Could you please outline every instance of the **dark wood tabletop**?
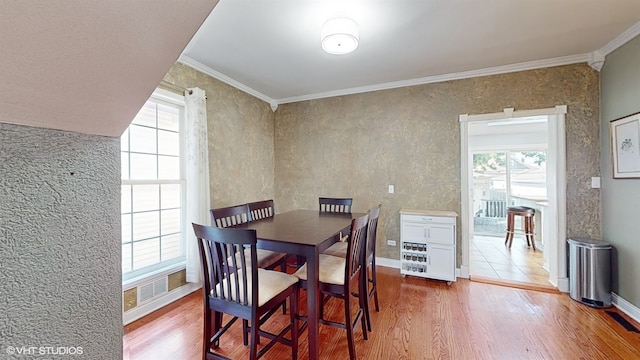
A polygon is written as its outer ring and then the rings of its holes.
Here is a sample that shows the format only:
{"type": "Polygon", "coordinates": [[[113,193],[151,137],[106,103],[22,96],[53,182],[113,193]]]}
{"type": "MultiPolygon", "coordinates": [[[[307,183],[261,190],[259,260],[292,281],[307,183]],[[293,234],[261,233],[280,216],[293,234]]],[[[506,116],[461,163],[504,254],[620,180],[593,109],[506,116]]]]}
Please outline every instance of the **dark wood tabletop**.
{"type": "Polygon", "coordinates": [[[360,213],[322,213],[317,210],[296,210],[278,214],[273,217],[234,226],[236,228],[256,229],[259,248],[307,257],[307,272],[308,284],[307,289],[309,352],[309,359],[319,359],[319,331],[320,295],[318,283],[318,274],[319,254],[325,250],[334,243],[340,234],[348,232],[353,218],[365,215],[360,213]]]}

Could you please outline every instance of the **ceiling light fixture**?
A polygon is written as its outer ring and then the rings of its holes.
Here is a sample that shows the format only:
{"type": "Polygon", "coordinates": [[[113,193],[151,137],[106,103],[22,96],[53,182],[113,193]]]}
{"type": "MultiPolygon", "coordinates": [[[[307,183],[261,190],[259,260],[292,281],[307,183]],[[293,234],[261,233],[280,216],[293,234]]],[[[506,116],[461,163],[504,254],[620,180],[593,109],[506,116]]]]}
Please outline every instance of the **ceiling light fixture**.
{"type": "Polygon", "coordinates": [[[328,53],[338,55],[350,53],[355,50],[358,46],[359,35],[357,23],[353,19],[342,17],[330,19],[324,23],[321,33],[321,41],[323,50],[328,53]]]}

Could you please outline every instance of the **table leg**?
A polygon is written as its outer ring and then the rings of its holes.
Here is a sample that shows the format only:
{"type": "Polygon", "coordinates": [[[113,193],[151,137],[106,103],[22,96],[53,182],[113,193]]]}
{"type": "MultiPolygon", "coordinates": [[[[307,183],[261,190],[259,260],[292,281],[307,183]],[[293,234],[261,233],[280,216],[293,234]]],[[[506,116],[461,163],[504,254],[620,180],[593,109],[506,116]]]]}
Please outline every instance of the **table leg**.
{"type": "Polygon", "coordinates": [[[321,301],[320,302],[319,279],[319,255],[316,248],[312,248],[307,254],[307,293],[308,315],[307,319],[308,325],[308,333],[309,359],[314,360],[319,358],[319,317],[321,301]]]}

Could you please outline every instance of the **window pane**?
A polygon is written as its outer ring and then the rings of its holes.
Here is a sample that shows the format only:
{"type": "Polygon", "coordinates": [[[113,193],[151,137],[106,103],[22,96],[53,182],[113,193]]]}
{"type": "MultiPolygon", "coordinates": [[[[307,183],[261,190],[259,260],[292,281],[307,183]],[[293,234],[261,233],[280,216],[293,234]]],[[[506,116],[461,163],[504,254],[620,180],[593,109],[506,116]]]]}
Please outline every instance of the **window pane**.
{"type": "Polygon", "coordinates": [[[138,269],[147,266],[152,265],[159,262],[160,260],[159,237],[154,239],[146,240],[141,242],[133,243],[133,269],[138,269]]]}
{"type": "Polygon", "coordinates": [[[164,131],[162,130],[158,130],[158,153],[165,155],[170,155],[179,156],[179,134],[175,132],[164,131]]]}
{"type": "Polygon", "coordinates": [[[129,129],[127,128],[121,137],[121,151],[128,151],[129,149],[129,129]]]}
{"type": "Polygon", "coordinates": [[[179,208],[174,210],[167,210],[161,211],[161,234],[163,235],[168,234],[179,233],[181,228],[181,212],[179,208]]]}
{"type": "Polygon", "coordinates": [[[159,179],[170,180],[176,180],[180,179],[180,163],[178,157],[158,156],[158,164],[159,168],[158,171],[158,175],[159,179]]]}
{"type": "Polygon", "coordinates": [[[131,154],[130,158],[131,164],[131,180],[139,180],[143,179],[150,180],[157,180],[157,156],[155,155],[131,154]]]}
{"type": "Polygon", "coordinates": [[[133,214],[133,240],[139,240],[159,236],[159,211],[155,211],[151,212],[148,212],[136,214],[133,214]]]}
{"type": "Polygon", "coordinates": [[[178,184],[161,184],[161,208],[163,209],[176,208],[180,207],[181,203],[181,191],[182,185],[178,184]]]}
{"type": "Polygon", "coordinates": [[[131,212],[131,186],[129,185],[122,185],[121,188],[121,213],[126,213],[131,212]]]}
{"type": "Polygon", "coordinates": [[[156,103],[153,101],[147,101],[143,107],[136,116],[132,122],[132,124],[138,124],[142,125],[156,127],[156,103]]]}
{"type": "Polygon", "coordinates": [[[129,153],[127,152],[121,152],[121,179],[124,180],[128,180],[130,176],[129,171],[129,153]]]}
{"type": "Polygon", "coordinates": [[[123,214],[122,217],[122,242],[123,244],[129,242],[131,242],[131,237],[132,215],[130,214],[123,214]]]}
{"type": "Polygon", "coordinates": [[[133,185],[133,211],[136,212],[152,210],[157,210],[159,207],[159,184],[153,184],[151,185],[133,185]]]}
{"type": "Polygon", "coordinates": [[[157,149],[156,144],[156,129],[133,125],[129,126],[130,136],[130,151],[134,152],[151,153],[156,153],[157,149]]]}
{"type": "Polygon", "coordinates": [[[175,107],[161,104],[158,104],[158,128],[170,130],[175,131],[179,131],[179,109],[175,107]]]}
{"type": "Polygon", "coordinates": [[[132,270],[132,245],[130,244],[123,244],[122,247],[122,272],[124,273],[128,272],[132,270]]]}
{"type": "Polygon", "coordinates": [[[180,234],[176,234],[169,236],[163,236],[162,239],[161,259],[164,261],[169,260],[173,258],[180,257],[182,253],[180,241],[180,234]]]}

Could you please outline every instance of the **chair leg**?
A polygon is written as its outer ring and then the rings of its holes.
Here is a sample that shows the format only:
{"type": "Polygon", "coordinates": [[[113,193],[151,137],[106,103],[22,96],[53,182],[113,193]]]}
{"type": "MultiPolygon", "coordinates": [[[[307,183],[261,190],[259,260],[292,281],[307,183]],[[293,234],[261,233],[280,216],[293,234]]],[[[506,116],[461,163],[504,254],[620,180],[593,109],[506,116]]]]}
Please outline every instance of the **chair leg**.
{"type": "Polygon", "coordinates": [[[360,306],[363,307],[364,312],[363,316],[366,321],[366,327],[369,332],[373,331],[372,330],[370,316],[369,302],[370,298],[369,299],[368,278],[368,265],[361,273],[360,289],[359,294],[360,302],[360,306]]]}
{"type": "MultiPolygon", "coordinates": [[[[286,273],[287,271],[287,256],[285,255],[280,267],[281,267],[281,272],[286,273]]],[[[282,308],[282,313],[285,314],[286,314],[286,299],[283,303],[282,308]]]]}
{"type": "MultiPolygon", "coordinates": [[[[344,303],[345,311],[345,326],[347,334],[348,347],[349,353],[349,360],[356,360],[353,329],[353,325],[351,317],[350,301],[349,300],[350,294],[345,294],[345,305],[344,303]]],[[[366,334],[366,329],[365,332],[366,334]]]]}
{"type": "Polygon", "coordinates": [[[207,353],[211,352],[210,351],[210,341],[212,334],[216,331],[211,332],[213,326],[212,322],[215,320],[211,317],[212,313],[211,310],[205,307],[204,316],[203,340],[203,360],[206,360],[207,353]]]}
{"type": "Polygon", "coordinates": [[[533,216],[528,216],[527,219],[528,226],[527,237],[530,238],[531,245],[534,251],[536,251],[536,248],[534,238],[534,229],[533,216]]]}
{"type": "Polygon", "coordinates": [[[514,223],[514,219],[513,215],[508,213],[507,216],[507,231],[505,239],[505,246],[506,244],[510,250],[512,239],[513,239],[514,223]]]}
{"type": "Polygon", "coordinates": [[[376,312],[380,311],[378,298],[377,287],[376,269],[375,258],[372,263],[372,274],[371,279],[368,280],[372,283],[372,290],[374,297],[375,306],[376,312]]]}
{"type": "Polygon", "coordinates": [[[297,360],[298,354],[298,342],[299,332],[297,316],[298,310],[298,304],[299,292],[297,286],[290,297],[290,306],[291,336],[292,360],[297,360]]]}
{"type": "Polygon", "coordinates": [[[358,295],[358,300],[359,308],[358,312],[362,312],[360,317],[363,336],[364,340],[368,340],[368,334],[367,325],[367,318],[369,312],[365,313],[365,306],[368,310],[368,288],[366,287],[366,283],[362,284],[362,282],[359,289],[360,293],[364,292],[366,295],[363,297],[358,295]],[[364,285],[364,287],[361,286],[364,285]]]}
{"type": "MultiPolygon", "coordinates": [[[[210,334],[214,334],[218,332],[222,327],[223,313],[219,312],[215,311],[217,312],[214,312],[214,323],[213,332],[210,334]]],[[[214,349],[219,347],[219,338],[214,341],[213,347],[214,345],[214,349]]]]}
{"type": "MultiPolygon", "coordinates": [[[[242,321],[243,325],[243,343],[246,347],[248,344],[248,337],[249,333],[248,329],[249,329],[248,325],[248,321],[243,319],[242,321]]],[[[251,330],[253,330],[255,323],[252,323],[251,330]]]]}
{"type": "Polygon", "coordinates": [[[253,360],[257,359],[257,354],[258,336],[259,320],[256,316],[256,318],[252,318],[251,322],[250,333],[250,356],[249,358],[253,360]]]}

